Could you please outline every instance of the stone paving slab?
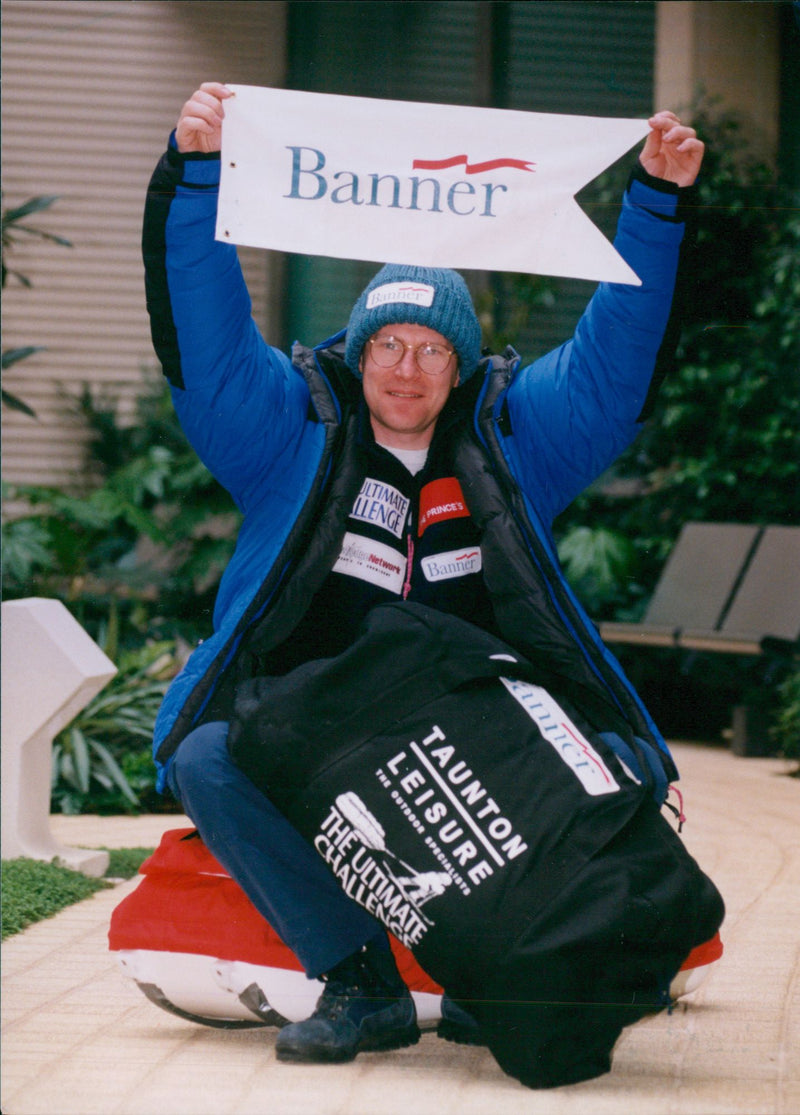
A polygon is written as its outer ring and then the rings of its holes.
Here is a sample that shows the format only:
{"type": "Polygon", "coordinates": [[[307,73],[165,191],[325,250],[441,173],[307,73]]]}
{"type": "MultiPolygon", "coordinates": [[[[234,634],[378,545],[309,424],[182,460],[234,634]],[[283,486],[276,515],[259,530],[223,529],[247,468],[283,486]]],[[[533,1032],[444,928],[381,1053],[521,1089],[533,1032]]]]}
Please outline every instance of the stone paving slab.
{"type": "MultiPolygon", "coordinates": [[[[488,1051],[454,1046],[426,1033],[414,1049],[363,1055],[347,1066],[296,1066],[279,1064],[274,1057],[275,1030],[223,1031],[193,1025],[156,1009],[121,973],[106,944],[111,909],[138,883],[135,879],[82,902],[8,940],[2,948],[2,1113],[8,1115],[481,1115],[769,1115],[800,1115],[800,780],[785,777],[790,765],[779,760],[737,759],[726,750],[683,744],[675,746],[688,818],[684,833],[687,845],[724,894],[728,911],[723,931],[726,954],[703,986],[671,1013],[650,1018],[625,1031],[616,1048],[612,1072],[597,1080],[544,1092],[529,1091],[501,1073],[488,1051]]],[[[186,825],[185,818],[170,815],[138,818],[53,817],[56,839],[83,846],[154,846],[165,829],[186,825]]]]}

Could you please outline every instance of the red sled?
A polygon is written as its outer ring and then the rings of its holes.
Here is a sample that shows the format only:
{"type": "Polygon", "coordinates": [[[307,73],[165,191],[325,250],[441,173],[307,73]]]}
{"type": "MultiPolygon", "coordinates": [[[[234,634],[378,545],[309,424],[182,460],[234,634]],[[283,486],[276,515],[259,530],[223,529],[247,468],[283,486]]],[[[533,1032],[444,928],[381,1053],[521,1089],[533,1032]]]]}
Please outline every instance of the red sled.
{"type": "MultiPolygon", "coordinates": [[[[244,1028],[262,1025],[280,1025],[310,1017],[323,988],[322,982],[308,978],[294,955],[205,846],[194,828],[164,832],[159,848],[141,866],[142,881],[113,911],[109,933],[109,948],[117,954],[123,970],[153,1003],[177,1016],[199,1023],[220,1028],[244,1028]]],[[[414,995],[420,1026],[434,1026],[440,1016],[441,988],[421,969],[410,952],[392,937],[391,942],[399,970],[414,995]]]]}
{"type": "MultiPolygon", "coordinates": [[[[109,948],[117,955],[123,971],[156,1006],[187,1020],[218,1028],[279,1026],[311,1016],[324,985],[307,977],[295,955],[267,923],[202,842],[196,830],[184,828],[165,832],[157,850],[140,866],[141,882],[113,911],[109,932],[109,948]]],[[[420,1027],[434,1028],[441,1017],[441,988],[420,967],[409,950],[389,935],[398,968],[414,997],[420,1027]]],[[[695,991],[713,963],[723,954],[719,934],[691,952],[671,986],[674,999],[695,991]]]]}

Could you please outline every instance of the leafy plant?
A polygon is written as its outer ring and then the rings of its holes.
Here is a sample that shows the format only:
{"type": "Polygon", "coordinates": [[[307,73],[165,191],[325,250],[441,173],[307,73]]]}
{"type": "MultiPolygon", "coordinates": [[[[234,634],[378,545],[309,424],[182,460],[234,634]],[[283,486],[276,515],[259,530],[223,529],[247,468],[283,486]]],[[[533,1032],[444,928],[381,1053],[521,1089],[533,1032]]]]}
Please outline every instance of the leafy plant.
{"type": "Polygon", "coordinates": [[[594,528],[583,525],[575,525],[563,536],[558,546],[559,557],[566,575],[586,607],[594,616],[624,599],[627,584],[632,579],[636,558],[635,550],[632,541],[620,533],[602,527],[594,528]]]}
{"type": "Polygon", "coordinates": [[[491,276],[489,288],[476,294],[474,301],[476,312],[479,319],[484,343],[492,353],[502,353],[508,344],[520,347],[532,320],[536,319],[537,311],[552,307],[556,300],[557,282],[549,277],[528,274],[508,273],[496,273],[491,276]]]}
{"type": "Polygon", "coordinates": [[[119,674],[54,742],[52,808],[66,812],[168,811],[172,805],[155,791],[150,746],[155,715],[170,676],[176,672],[184,646],[208,634],[216,585],[231,553],[238,519],[227,495],[197,459],[177,424],[166,387],[149,383],[137,403],[136,422],[124,426],[118,419],[116,402],[84,390],[76,404],[91,432],[90,469],[95,485],[83,495],[26,484],[5,491],[27,503],[28,512],[3,526],[3,584],[5,597],[39,595],[62,599],[78,621],[119,667],[119,674]]]}
{"type": "Polygon", "coordinates": [[[173,643],[162,642],[147,645],[137,650],[120,653],[118,673],[53,742],[51,808],[64,813],[80,813],[90,808],[95,812],[137,812],[140,808],[139,793],[153,787],[154,771],[150,757],[150,745],[155,717],[170,678],[175,669],[173,643]],[[149,781],[140,780],[134,789],[125,772],[126,761],[131,754],[141,755],[148,763],[149,781]]]}
{"type": "MultiPolygon", "coordinates": [[[[749,154],[742,123],[704,103],[695,112],[694,125],[707,143],[706,160],[687,216],[688,229],[675,308],[682,331],[673,357],[665,353],[657,371],[665,376],[654,410],[638,440],[613,468],[567,510],[557,523],[560,546],[567,567],[597,619],[639,619],[682,525],[689,520],[790,524],[800,521],[797,498],[800,473],[800,198],[767,167],[749,154]],[[629,539],[633,552],[618,574],[618,592],[598,592],[609,564],[603,543],[608,534],[629,539]],[[581,556],[577,566],[570,553],[576,544],[581,556]]],[[[791,683],[776,690],[782,671],[778,670],[767,683],[752,663],[730,656],[669,659],[622,649],[619,653],[652,707],[663,695],[667,716],[692,703],[692,724],[696,724],[722,693],[735,694],[770,685],[779,695],[791,728],[779,730],[782,747],[795,727],[791,683]]],[[[620,183],[606,190],[610,199],[620,183]]],[[[656,716],[668,731],[671,724],[656,716]]]]}
{"type": "Polygon", "coordinates": [[[643,476],[650,489],[642,511],[674,530],[687,518],[784,524],[798,520],[796,492],[800,478],[800,214],[795,197],[775,182],[761,164],[747,161],[737,122],[723,117],[709,151],[710,165],[699,186],[694,235],[685,260],[685,277],[677,307],[686,322],[675,371],[666,378],[655,416],[642,442],[626,462],[627,469],[643,476]]]}
{"type": "Polygon", "coordinates": [[[50,863],[24,858],[2,861],[2,940],[45,918],[51,917],[64,908],[111,885],[107,880],[89,877],[55,863],[50,863]]]}
{"type": "Polygon", "coordinates": [[[124,425],[118,420],[116,400],[99,397],[86,388],[75,404],[90,432],[88,473],[95,484],[83,495],[38,486],[20,485],[6,489],[6,496],[24,500],[30,511],[4,527],[4,590],[7,597],[32,593],[64,599],[92,635],[112,609],[119,618],[123,646],[139,645],[143,638],[184,638],[193,641],[208,634],[215,588],[233,549],[238,517],[228,496],[199,461],[178,427],[165,386],[148,382],[137,404],[135,423],[124,425]]]}
{"type": "Polygon", "coordinates": [[[180,808],[172,797],[157,792],[155,784],[155,768],[150,745],[146,748],[130,748],[122,754],[120,764],[129,786],[136,796],[139,804],[139,811],[150,813],[164,813],[179,812],[180,808]]]}
{"type": "Polygon", "coordinates": [[[23,519],[3,527],[3,543],[2,554],[6,584],[26,585],[32,581],[35,570],[48,571],[55,566],[55,556],[51,548],[51,536],[45,525],[33,519],[23,519]]]}
{"type": "Polygon", "coordinates": [[[718,115],[706,104],[696,112],[696,129],[707,141],[707,155],[688,218],[690,228],[682,262],[683,279],[676,295],[676,315],[683,328],[675,357],[659,368],[666,374],[654,412],[634,446],[602,480],[580,498],[558,523],[561,534],[587,522],[630,537],[636,549],[641,585],[632,587],[634,603],[651,590],[682,524],[694,520],[770,523],[798,522],[797,492],[800,478],[800,214],[796,199],[768,168],[749,156],[740,123],[731,115],[718,115]]]}
{"type": "MultiPolygon", "coordinates": [[[[770,733],[781,754],[787,758],[800,760],[800,666],[795,666],[778,687],[778,693],[780,700],[780,709],[770,733]]],[[[794,774],[800,778],[800,764],[794,774]]]]}
{"type": "Polygon", "coordinates": [[[118,849],[101,848],[109,853],[109,865],[105,873],[105,877],[111,879],[129,879],[137,874],[141,865],[154,852],[152,848],[135,847],[118,849]]]}
{"type": "MultiPolygon", "coordinates": [[[[16,270],[11,270],[6,263],[7,253],[24,238],[31,237],[69,247],[73,245],[65,238],[25,223],[26,218],[36,213],[46,210],[58,200],[57,196],[49,195],[33,197],[18,207],[10,208],[3,207],[1,220],[2,234],[2,289],[6,286],[7,279],[11,277],[24,287],[29,288],[33,285],[27,276],[16,270]]],[[[28,345],[2,351],[2,372],[16,364],[43,350],[42,346],[28,345]]],[[[2,388],[2,404],[35,418],[35,413],[23,400],[2,388]]]]}
{"type": "Polygon", "coordinates": [[[2,862],[2,939],[12,936],[38,921],[53,916],[63,909],[112,885],[112,880],[127,879],[134,876],[145,859],[152,854],[153,849],[147,848],[104,849],[109,853],[109,865],[103,879],[89,877],[55,862],[49,863],[23,857],[2,862]]]}

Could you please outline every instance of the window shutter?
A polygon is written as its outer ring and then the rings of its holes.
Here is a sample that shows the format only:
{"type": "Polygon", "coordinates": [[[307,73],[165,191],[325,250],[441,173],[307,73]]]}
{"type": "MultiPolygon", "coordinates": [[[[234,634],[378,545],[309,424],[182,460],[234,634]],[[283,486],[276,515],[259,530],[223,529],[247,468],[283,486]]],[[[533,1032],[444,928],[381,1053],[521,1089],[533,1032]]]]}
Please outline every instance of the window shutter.
{"type": "MultiPolygon", "coordinates": [[[[3,205],[14,207],[37,195],[59,195],[58,203],[28,222],[71,240],[72,249],[21,236],[6,263],[31,278],[30,291],[9,279],[3,294],[3,348],[41,345],[44,350],[7,370],[4,386],[35,409],[39,421],[3,408],[3,477],[10,483],[32,483],[60,487],[86,485],[84,434],[66,397],[77,398],[86,382],[96,393],[119,398],[122,420],[134,422],[134,399],[141,394],[143,367],[159,380],[145,307],[141,255],[141,216],[147,182],[183,103],[200,81],[220,75],[226,80],[253,84],[283,81],[282,34],[282,5],[231,2],[174,3],[169,0],[129,3],[110,0],[5,0],[3,7],[3,205]]],[[[263,319],[271,290],[263,251],[241,250],[256,314],[263,319]]]]}
{"type": "MultiPolygon", "coordinates": [[[[476,31],[480,5],[466,0],[428,3],[415,0],[386,0],[380,3],[360,3],[347,0],[302,0],[289,5],[289,87],[313,92],[429,102],[469,104],[472,100],[476,60],[476,31]]],[[[380,265],[376,263],[289,254],[287,261],[286,345],[298,339],[307,344],[316,344],[346,325],[354,301],[380,265]]],[[[381,125],[376,114],[376,131],[381,125]]]]}
{"type": "MultiPolygon", "coordinates": [[[[290,3],[289,8],[289,87],[311,91],[430,102],[484,105],[534,111],[635,117],[651,113],[655,35],[655,3],[588,0],[499,2],[390,0],[380,3],[356,3],[343,0],[290,3]]],[[[496,323],[503,342],[513,342],[529,359],[569,337],[594,285],[572,280],[520,280],[494,275],[488,295],[496,323]],[[518,287],[546,295],[528,315],[519,315],[518,287]]],[[[288,283],[286,344],[296,339],[315,344],[346,324],[351,306],[377,266],[369,263],[290,255],[287,268],[288,283]]],[[[466,275],[475,294],[486,288],[485,275],[466,275]]]]}
{"type": "MultiPolygon", "coordinates": [[[[499,107],[519,110],[594,116],[643,117],[652,113],[655,43],[655,4],[608,0],[563,0],[559,2],[523,2],[507,4],[506,33],[508,63],[498,90],[499,107]]],[[[502,340],[514,344],[526,361],[546,352],[570,337],[595,287],[592,282],[565,279],[521,280],[524,288],[547,291],[549,304],[536,307],[525,325],[518,326],[502,340]]],[[[608,237],[613,238],[618,206],[591,206],[596,191],[589,185],[579,194],[579,200],[608,237]]],[[[499,301],[498,322],[500,334],[508,333],[514,318],[515,301],[509,294],[511,282],[503,275],[492,282],[499,301]]],[[[619,179],[621,193],[634,152],[625,155],[613,178],[619,179]]]]}

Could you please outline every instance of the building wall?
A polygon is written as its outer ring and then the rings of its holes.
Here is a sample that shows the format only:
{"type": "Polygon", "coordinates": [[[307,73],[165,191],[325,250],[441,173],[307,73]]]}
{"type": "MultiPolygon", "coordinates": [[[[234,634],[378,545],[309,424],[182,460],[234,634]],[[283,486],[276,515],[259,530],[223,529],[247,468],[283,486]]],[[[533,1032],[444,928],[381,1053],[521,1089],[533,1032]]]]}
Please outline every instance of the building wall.
{"type": "Polygon", "coordinates": [[[735,109],[749,126],[749,137],[758,156],[774,162],[778,152],[780,107],[780,4],[765,0],[699,0],[661,0],[657,6],[656,83],[656,104],[661,107],[687,112],[699,92],[728,109],[735,109]]]}
{"type": "MultiPolygon", "coordinates": [[[[65,486],[78,481],[84,457],[82,437],[65,397],[78,395],[84,382],[120,395],[129,404],[140,388],[143,369],[156,370],[145,309],[140,245],[141,213],[146,184],[184,101],[202,80],[218,78],[230,82],[282,85],[284,79],[285,4],[178,0],[4,0],[2,11],[2,170],[4,206],[17,206],[33,195],[59,194],[58,203],[29,222],[67,237],[75,246],[66,249],[30,239],[6,261],[31,279],[34,288],[26,291],[9,279],[3,297],[3,349],[35,343],[48,349],[13,367],[4,378],[5,386],[37,411],[37,421],[3,407],[3,476],[6,481],[65,486]]],[[[267,327],[274,284],[268,269],[273,261],[264,252],[242,251],[258,323],[267,327]]]]}
{"type": "MultiPolygon", "coordinates": [[[[289,4],[289,86],[314,92],[462,105],[485,105],[498,109],[620,117],[647,117],[653,110],[655,3],[625,0],[516,0],[503,4],[458,0],[427,0],[417,3],[364,3],[359,0],[318,0],[289,4]],[[436,65],[431,65],[431,43],[436,43],[436,65]]],[[[472,270],[465,276],[487,322],[487,340],[501,348],[511,342],[525,361],[556,346],[571,335],[594,287],[587,281],[547,278],[538,287],[551,295],[547,305],[541,297],[534,312],[523,312],[519,285],[508,276],[472,270]]],[[[350,307],[374,271],[374,263],[295,255],[287,257],[287,343],[297,336],[310,344],[332,334],[347,321],[350,307]]],[[[604,205],[599,212],[607,233],[613,233],[617,215],[604,205]]]]}
{"type": "MultiPolygon", "coordinates": [[[[9,371],[4,385],[36,409],[38,421],[3,408],[3,477],[9,481],[65,486],[78,484],[84,457],[81,428],[71,416],[66,396],[76,396],[84,382],[120,394],[128,407],[140,388],[143,369],[156,369],[145,312],[139,244],[142,201],[149,176],[184,100],[201,80],[214,77],[233,82],[285,85],[287,3],[272,0],[2,0],[2,169],[4,204],[14,206],[37,194],[59,194],[58,204],[31,222],[70,238],[71,250],[30,240],[8,260],[34,281],[30,291],[9,283],[3,295],[3,349],[33,343],[47,348],[9,371]]],[[[771,156],[775,152],[779,114],[779,3],[662,0],[657,6],[655,104],[686,109],[699,85],[745,113],[771,156]]],[[[258,321],[270,337],[280,335],[283,256],[248,249],[241,251],[258,321]]]]}

